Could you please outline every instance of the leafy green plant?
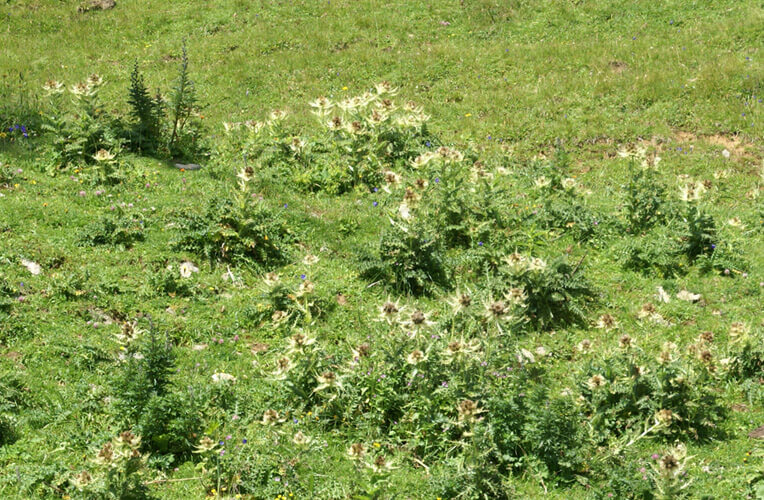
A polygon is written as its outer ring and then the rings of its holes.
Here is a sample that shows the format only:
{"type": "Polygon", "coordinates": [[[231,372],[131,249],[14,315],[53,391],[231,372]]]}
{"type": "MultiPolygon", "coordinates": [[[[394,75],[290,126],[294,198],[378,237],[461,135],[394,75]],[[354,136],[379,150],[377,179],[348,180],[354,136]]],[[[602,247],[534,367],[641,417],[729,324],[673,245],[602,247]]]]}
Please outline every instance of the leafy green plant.
{"type": "Polygon", "coordinates": [[[736,322],[732,324],[731,333],[731,352],[732,358],[728,373],[734,378],[738,380],[751,379],[757,381],[759,380],[764,369],[764,345],[760,331],[750,332],[748,327],[742,322],[736,322]]]}
{"type": "Polygon", "coordinates": [[[608,218],[589,207],[581,193],[586,191],[574,177],[566,177],[570,162],[569,154],[558,144],[552,161],[538,162],[532,163],[529,167],[530,173],[533,177],[533,185],[535,189],[532,192],[538,208],[531,213],[530,219],[535,221],[541,227],[558,230],[571,235],[578,241],[592,241],[610,225],[608,218]]]}
{"type": "Polygon", "coordinates": [[[148,499],[153,498],[149,493],[148,487],[143,483],[142,478],[147,472],[146,461],[147,457],[139,451],[141,444],[141,437],[134,435],[128,430],[106,443],[95,455],[93,461],[96,465],[89,471],[85,469],[69,478],[70,490],[73,498],[86,498],[136,500],[148,499]]]}
{"type": "Polygon", "coordinates": [[[334,101],[321,97],[310,103],[314,113],[319,118],[319,133],[307,135],[287,127],[285,123],[287,113],[282,110],[274,110],[266,121],[251,121],[225,124],[228,141],[220,150],[222,158],[243,157],[246,163],[261,171],[272,169],[277,177],[290,177],[297,186],[306,191],[320,191],[338,195],[361,185],[370,190],[382,184],[385,171],[389,169],[401,170],[423,166],[426,162],[420,153],[429,136],[426,126],[427,117],[421,107],[411,102],[400,106],[391,99],[398,92],[387,82],[375,85],[375,91],[340,101],[334,101]]]}
{"type": "Polygon", "coordinates": [[[205,214],[186,214],[178,218],[178,237],[171,243],[174,249],[190,251],[208,259],[213,263],[220,261],[231,262],[262,268],[266,268],[284,262],[289,254],[289,245],[295,241],[294,233],[288,226],[281,211],[273,210],[263,201],[242,198],[237,201],[223,199],[211,200],[205,214]]]}
{"type": "Polygon", "coordinates": [[[114,406],[114,414],[120,422],[140,433],[143,439],[142,448],[155,453],[181,455],[190,452],[192,447],[192,435],[200,430],[199,404],[194,397],[192,389],[186,391],[177,387],[172,379],[176,366],[176,356],[168,339],[161,340],[151,326],[147,340],[140,345],[136,342],[130,343],[125,353],[126,362],[122,370],[114,379],[114,391],[117,396],[114,406]]]}
{"type": "MultiPolygon", "coordinates": [[[[179,71],[175,85],[169,99],[168,107],[170,115],[171,129],[167,147],[171,156],[178,159],[194,159],[194,155],[201,151],[199,140],[202,132],[199,117],[200,110],[196,95],[195,85],[189,74],[189,60],[185,44],[182,47],[179,71]]],[[[159,109],[156,105],[154,109],[159,109]]]]}
{"type": "Polygon", "coordinates": [[[647,158],[646,150],[640,149],[635,153],[625,155],[630,158],[629,167],[629,180],[625,188],[625,196],[623,210],[627,223],[628,231],[632,234],[638,234],[649,229],[656,224],[661,222],[666,218],[665,197],[665,186],[658,180],[657,165],[660,161],[660,157],[647,158]],[[640,165],[635,164],[640,160],[640,165]]]}
{"type": "Polygon", "coordinates": [[[689,205],[685,213],[686,227],[686,231],[682,238],[683,242],[683,252],[688,258],[692,262],[702,255],[708,255],[712,254],[715,247],[716,239],[716,229],[713,217],[709,214],[703,211],[697,205],[689,205]]]}
{"type": "Polygon", "coordinates": [[[95,221],[87,225],[80,231],[79,240],[80,245],[85,246],[114,245],[124,248],[130,248],[137,242],[144,241],[145,237],[145,220],[139,212],[126,213],[121,210],[118,212],[102,216],[100,220],[95,221]]]}
{"type": "Polygon", "coordinates": [[[688,262],[684,257],[681,239],[676,236],[675,226],[659,226],[654,228],[645,235],[626,237],[614,246],[614,252],[624,268],[644,274],[649,274],[656,272],[661,276],[672,276],[686,272],[688,262]]]}
{"type": "Polygon", "coordinates": [[[194,289],[193,282],[179,275],[179,270],[173,266],[166,266],[159,262],[158,268],[149,275],[147,282],[148,285],[144,292],[147,296],[166,295],[172,297],[190,297],[194,295],[194,289]]]}
{"type": "Polygon", "coordinates": [[[93,73],[87,80],[73,85],[69,88],[72,98],[68,101],[64,99],[64,83],[51,80],[44,85],[50,101],[51,111],[45,116],[45,120],[41,128],[52,136],[52,158],[54,166],[63,168],[72,165],[90,164],[97,160],[96,155],[101,152],[112,157],[120,151],[122,141],[119,136],[119,127],[106,112],[99,96],[103,78],[93,73]]]}
{"type": "Polygon", "coordinates": [[[495,444],[495,460],[512,472],[530,468],[546,477],[561,475],[568,478],[584,470],[590,445],[587,434],[581,425],[585,417],[570,396],[555,397],[549,394],[546,388],[529,381],[522,374],[497,386],[487,404],[488,419],[486,423],[495,444]],[[500,387],[506,391],[502,394],[500,387]]]}
{"type": "Polygon", "coordinates": [[[428,184],[430,188],[424,195],[427,199],[429,214],[437,225],[445,246],[450,248],[459,247],[474,247],[497,242],[509,231],[518,227],[522,220],[514,207],[516,203],[508,188],[497,180],[492,172],[487,172],[483,164],[477,160],[469,171],[460,163],[445,163],[442,168],[432,169],[428,176],[434,180],[431,184],[423,180],[416,183],[428,184]]]}
{"type": "Polygon", "coordinates": [[[24,385],[21,379],[16,375],[5,371],[0,381],[0,446],[14,442],[17,438],[16,423],[16,415],[19,409],[27,406],[27,402],[24,393],[24,385]]]}
{"type": "Polygon", "coordinates": [[[574,267],[564,258],[557,258],[548,263],[542,259],[534,257],[527,257],[515,252],[506,257],[495,278],[488,280],[488,286],[498,294],[506,294],[512,289],[521,290],[526,308],[525,314],[532,328],[547,328],[582,323],[589,305],[595,298],[595,291],[584,275],[584,255],[574,267]]]}
{"type": "Polygon", "coordinates": [[[637,429],[644,424],[654,422],[654,431],[670,439],[682,436],[698,440],[706,439],[719,433],[718,424],[724,420],[728,412],[721,402],[718,394],[712,389],[715,367],[711,351],[704,347],[702,351],[704,362],[694,365],[676,354],[676,346],[666,343],[657,358],[648,356],[638,348],[630,346],[631,341],[627,336],[622,340],[623,350],[613,356],[591,359],[579,377],[579,387],[583,396],[592,425],[600,439],[637,429]]]}
{"type": "Polygon", "coordinates": [[[442,240],[436,229],[427,218],[414,216],[406,217],[395,215],[390,218],[390,225],[383,229],[375,255],[369,256],[361,263],[361,274],[368,279],[384,279],[393,289],[419,294],[432,292],[435,286],[448,286],[449,278],[444,259],[442,240]]]}

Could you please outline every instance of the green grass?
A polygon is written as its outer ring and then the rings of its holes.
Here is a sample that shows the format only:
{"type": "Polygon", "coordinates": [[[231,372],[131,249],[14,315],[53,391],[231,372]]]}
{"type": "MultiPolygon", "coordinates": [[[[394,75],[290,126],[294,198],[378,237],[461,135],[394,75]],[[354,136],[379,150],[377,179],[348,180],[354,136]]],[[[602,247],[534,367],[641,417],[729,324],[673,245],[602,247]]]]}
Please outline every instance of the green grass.
{"type": "MultiPolygon", "coordinates": [[[[446,315],[445,290],[424,298],[408,297],[358,275],[358,254],[379,241],[380,229],[388,224],[389,196],[360,189],[338,196],[304,193],[286,179],[258,178],[256,188],[273,209],[287,205],[283,215],[298,237],[287,265],[266,269],[211,264],[196,255],[172,249],[178,214],[203,214],[209,200],[235,192],[238,158],[200,159],[204,169],[182,173],[163,160],[128,156],[124,183],[109,187],[93,186],[74,168],[50,176],[38,116],[47,110],[40,86],[50,77],[72,84],[97,71],[106,79],[102,98],[110,112],[125,113],[129,71],[137,60],[150,88],[171,88],[184,39],[213,149],[223,142],[222,121],[262,120],[275,107],[292,111],[291,123],[310,134],[315,127],[307,102],[322,94],[336,99],[357,95],[383,79],[400,87],[399,101],[416,100],[432,117],[428,125],[440,142],[479,152],[492,165],[503,162],[514,168],[506,183],[518,204],[544,201],[525,196],[533,158],[552,157],[557,140],[568,150],[575,179],[592,191],[585,206],[619,218],[628,164],[615,155],[621,145],[647,144],[662,157],[659,175],[675,199],[676,174],[714,182],[707,208],[749,265],[746,274],[703,273],[695,266],[679,277],[624,271],[617,244],[624,234],[605,234],[598,242],[582,243],[564,231],[544,231],[539,251],[549,257],[568,252],[574,264],[584,257],[584,270],[599,295],[583,326],[528,332],[516,345],[531,350],[542,345],[554,353],[548,376],[554,392],[570,385],[583,362],[573,347],[590,338],[599,352],[615,350],[621,333],[629,333],[644,351],[657,354],[666,340],[684,347],[704,331],[714,331],[719,357],[733,350],[728,333],[731,323],[743,320],[760,339],[764,261],[761,200],[745,196],[762,185],[764,7],[753,1],[586,2],[490,1],[323,1],[263,2],[119,1],[113,10],[78,14],[77,2],[9,0],[0,7],[4,58],[0,59],[0,125],[26,124],[31,132],[28,141],[13,132],[0,139],[0,165],[18,173],[0,186],[0,273],[12,290],[10,314],[0,313],[0,372],[20,378],[26,404],[11,412],[17,439],[0,446],[0,498],[28,498],[73,496],[67,478],[92,465],[93,452],[122,430],[108,404],[120,349],[114,338],[122,322],[147,316],[176,346],[180,383],[206,386],[215,371],[236,374],[240,407],[224,410],[212,400],[202,416],[210,436],[248,438],[256,456],[271,444],[259,442],[261,414],[279,390],[257,378],[258,367],[271,363],[291,333],[272,328],[262,273],[275,270],[291,285],[305,272],[315,283],[325,311],[310,327],[333,354],[372,336],[383,343],[386,334],[375,321],[378,306],[390,295],[446,315]],[[143,215],[145,239],[128,248],[82,245],[82,228],[120,209],[123,202],[127,213],[143,215]],[[670,327],[637,321],[635,314],[661,285],[673,296],[683,288],[704,296],[701,305],[673,300],[660,308],[670,327]],[[191,281],[192,295],[155,293],[151,280],[170,265],[176,270],[185,259],[201,268],[191,281]],[[618,334],[592,328],[601,314],[610,313],[621,322],[618,334]],[[33,276],[20,264],[23,258],[40,264],[43,273],[33,276]],[[359,229],[344,236],[337,229],[351,220],[359,229]],[[252,354],[252,343],[268,344],[268,354],[252,354]],[[321,260],[308,268],[301,261],[308,252],[321,260]],[[743,220],[742,231],[724,224],[734,216],[743,220]],[[713,173],[726,168],[730,176],[716,180],[713,173]]],[[[761,444],[746,435],[764,422],[760,380],[758,399],[747,400],[738,382],[720,376],[714,387],[727,408],[736,407],[721,425],[722,435],[703,443],[682,436],[688,447],[691,498],[747,498],[749,480],[762,474],[761,444]]],[[[365,431],[352,422],[337,429],[310,420],[284,425],[284,442],[299,428],[322,444],[298,456],[298,482],[279,493],[320,498],[357,498],[367,485],[346,455],[347,447],[365,431]]],[[[393,436],[373,436],[396,460],[380,498],[437,498],[436,478],[455,474],[455,466],[441,457],[424,465],[393,436]]],[[[609,492],[608,480],[596,471],[569,480],[531,468],[505,477],[510,498],[601,498],[609,492]]],[[[158,498],[202,498],[208,493],[193,455],[171,464],[155,464],[144,479],[158,498]]],[[[670,444],[650,436],[628,449],[629,473],[633,474],[670,444]]],[[[518,206],[523,215],[535,208],[518,206]]]]}

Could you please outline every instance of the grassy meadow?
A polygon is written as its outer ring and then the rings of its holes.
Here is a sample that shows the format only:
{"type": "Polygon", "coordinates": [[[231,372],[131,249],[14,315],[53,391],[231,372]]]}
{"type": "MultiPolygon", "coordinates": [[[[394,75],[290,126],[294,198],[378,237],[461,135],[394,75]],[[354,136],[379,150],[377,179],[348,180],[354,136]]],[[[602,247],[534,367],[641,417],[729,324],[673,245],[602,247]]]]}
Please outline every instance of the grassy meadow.
{"type": "Polygon", "coordinates": [[[79,9],[88,1],[8,0],[0,3],[0,469],[0,498],[132,499],[613,498],[764,498],[764,318],[762,312],[764,281],[764,4],[746,0],[640,2],[495,0],[389,1],[117,1],[113,9],[79,9]]]}

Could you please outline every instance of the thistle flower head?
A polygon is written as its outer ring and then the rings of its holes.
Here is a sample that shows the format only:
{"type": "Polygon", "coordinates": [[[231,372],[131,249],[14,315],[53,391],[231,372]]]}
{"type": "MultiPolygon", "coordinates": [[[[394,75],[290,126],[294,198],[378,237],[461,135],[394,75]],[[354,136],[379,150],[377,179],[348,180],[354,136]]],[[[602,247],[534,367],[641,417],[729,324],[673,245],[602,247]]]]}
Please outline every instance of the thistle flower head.
{"type": "Polygon", "coordinates": [[[401,181],[401,176],[398,174],[390,170],[383,171],[383,177],[386,184],[385,191],[389,193],[391,188],[395,187],[399,185],[401,181]]]}
{"type": "Polygon", "coordinates": [[[360,121],[356,120],[346,123],[345,130],[352,135],[357,135],[365,133],[363,125],[360,121]]]}
{"type": "Polygon", "coordinates": [[[504,258],[504,262],[509,268],[511,272],[517,273],[525,270],[528,264],[528,260],[524,256],[517,252],[513,252],[515,253],[510,254],[504,258]]]}
{"type": "Polygon", "coordinates": [[[99,75],[96,73],[94,73],[89,76],[87,80],[87,84],[92,88],[98,87],[99,86],[103,84],[103,78],[99,75]]]}
{"type": "Polygon", "coordinates": [[[305,147],[305,143],[301,138],[297,137],[293,137],[289,147],[293,152],[298,153],[302,151],[305,147]]]}
{"type": "Polygon", "coordinates": [[[460,162],[464,159],[464,155],[459,151],[455,149],[443,146],[438,148],[436,152],[442,159],[448,162],[460,162]]]}
{"type": "Polygon", "coordinates": [[[303,353],[306,348],[311,345],[315,343],[315,338],[311,337],[306,334],[302,332],[297,332],[292,335],[289,340],[289,352],[296,353],[303,353]]]}
{"type": "Polygon", "coordinates": [[[206,453],[215,449],[219,444],[207,436],[204,436],[200,441],[193,453],[206,453]]]}
{"type": "Polygon", "coordinates": [[[275,272],[269,272],[265,274],[264,279],[265,284],[270,287],[280,282],[280,278],[278,274],[275,272]]]}
{"type": "Polygon", "coordinates": [[[283,110],[276,109],[271,112],[269,116],[272,122],[276,122],[281,121],[286,118],[287,114],[287,112],[283,110]]]}
{"type": "Polygon", "coordinates": [[[237,173],[237,178],[239,178],[241,182],[247,183],[251,181],[255,173],[254,169],[250,166],[246,166],[239,170],[238,175],[237,173]]]}
{"type": "Polygon", "coordinates": [[[608,313],[601,315],[595,327],[601,329],[610,330],[618,327],[619,323],[612,315],[608,313]]]}
{"type": "Polygon", "coordinates": [[[504,297],[509,303],[519,307],[523,307],[527,298],[527,294],[523,288],[513,287],[506,293],[504,297]]]}
{"type": "Polygon", "coordinates": [[[651,303],[646,303],[641,306],[641,309],[637,313],[637,318],[643,319],[651,316],[657,313],[656,307],[651,303]]]}
{"type": "Polygon", "coordinates": [[[402,309],[398,302],[394,302],[389,298],[380,306],[378,308],[380,312],[379,316],[379,320],[387,322],[389,324],[393,324],[398,322],[400,318],[401,309],[402,309]]]}
{"type": "Polygon", "coordinates": [[[536,272],[540,272],[545,270],[547,266],[546,262],[543,259],[534,257],[529,260],[528,266],[528,270],[536,272]]]}
{"type": "Polygon", "coordinates": [[[678,459],[673,455],[671,453],[667,453],[660,458],[660,467],[666,474],[670,475],[674,475],[674,471],[679,468],[680,464],[678,459]]]}
{"type": "Polygon", "coordinates": [[[388,461],[384,455],[379,455],[370,463],[365,464],[374,471],[373,472],[378,474],[386,472],[392,469],[392,464],[388,461]]]}
{"type": "Polygon", "coordinates": [[[304,258],[303,260],[303,264],[310,266],[315,264],[319,262],[319,257],[316,256],[311,254],[307,254],[304,258]]]}
{"type": "Polygon", "coordinates": [[[292,442],[293,440],[293,443],[299,446],[305,446],[309,444],[312,440],[313,439],[305,435],[302,431],[298,431],[293,437],[292,442]]]}
{"type": "Polygon", "coordinates": [[[422,351],[417,349],[411,352],[406,358],[407,363],[414,365],[426,361],[427,357],[422,351]]]}
{"type": "Polygon", "coordinates": [[[463,311],[467,309],[471,306],[473,300],[471,292],[467,287],[466,293],[457,289],[454,295],[447,299],[447,303],[451,308],[452,314],[458,314],[463,311]]]}
{"type": "Polygon", "coordinates": [[[421,198],[421,194],[418,193],[410,187],[406,187],[406,190],[404,194],[404,202],[409,205],[415,205],[421,198]]]}
{"type": "Polygon", "coordinates": [[[331,100],[323,96],[321,96],[308,104],[312,107],[316,108],[321,111],[327,111],[331,109],[334,105],[331,100]]]}
{"type": "Polygon", "coordinates": [[[703,363],[709,366],[713,364],[714,359],[713,355],[710,350],[705,349],[700,351],[698,355],[698,359],[703,363]]]}
{"type": "Polygon", "coordinates": [[[392,86],[391,82],[383,81],[374,85],[375,89],[378,95],[388,95],[392,96],[398,93],[398,88],[392,86]]]}
{"type": "Polygon", "coordinates": [[[224,130],[224,132],[228,134],[229,133],[234,130],[240,129],[241,123],[231,122],[224,122],[222,123],[224,130]]]}
{"type": "Polygon", "coordinates": [[[327,127],[331,130],[336,131],[342,130],[344,127],[344,120],[339,116],[334,116],[334,117],[330,119],[327,123],[327,127]]]}
{"type": "Polygon", "coordinates": [[[94,95],[95,92],[87,82],[80,82],[76,84],[73,84],[70,88],[70,92],[77,97],[88,97],[94,95]]]}
{"type": "Polygon", "coordinates": [[[426,166],[428,163],[438,156],[439,154],[428,151],[419,155],[411,161],[411,166],[416,169],[426,166]]]}
{"type": "Polygon", "coordinates": [[[278,359],[276,363],[276,367],[274,373],[277,378],[284,378],[288,372],[293,368],[293,364],[290,358],[285,356],[278,359]]]}
{"type": "Polygon", "coordinates": [[[354,111],[358,107],[359,103],[356,99],[348,98],[336,103],[336,106],[346,113],[354,111]]]}
{"type": "Polygon", "coordinates": [[[189,261],[185,261],[179,265],[179,271],[181,278],[189,278],[194,273],[198,272],[199,270],[194,264],[189,261]]]}
{"type": "Polygon", "coordinates": [[[128,344],[135,340],[143,331],[137,328],[137,321],[130,322],[126,321],[122,325],[120,333],[116,334],[117,341],[123,344],[128,344]]]}
{"type": "Polygon", "coordinates": [[[286,419],[280,418],[279,414],[276,410],[270,409],[264,412],[261,422],[264,425],[272,426],[285,421],[286,419]]]}
{"type": "Polygon", "coordinates": [[[314,392],[320,391],[325,389],[332,388],[342,389],[342,384],[339,378],[335,372],[329,371],[325,371],[316,377],[319,384],[314,390],[314,392]]]}
{"type": "Polygon", "coordinates": [[[236,382],[236,377],[230,374],[220,372],[216,372],[211,377],[214,383],[218,384],[231,383],[236,382]]]}
{"type": "Polygon", "coordinates": [[[587,382],[587,386],[592,390],[597,390],[605,386],[607,381],[603,376],[599,374],[594,374],[587,382]]]}
{"type": "Polygon", "coordinates": [[[457,409],[459,422],[466,423],[471,423],[479,420],[478,415],[484,411],[478,405],[475,401],[468,399],[464,399],[458,403],[457,409]]]}
{"type": "Polygon", "coordinates": [[[369,357],[371,353],[371,346],[367,343],[363,343],[358,346],[352,349],[351,350],[351,355],[354,361],[357,361],[363,358],[369,357]]]}
{"type": "Polygon", "coordinates": [[[729,330],[729,335],[733,341],[737,342],[745,340],[748,338],[750,331],[750,327],[745,323],[740,321],[736,321],[731,324],[729,330]]]}
{"type": "Polygon", "coordinates": [[[99,149],[92,157],[98,162],[104,162],[113,160],[116,156],[107,150],[103,149],[99,149]]]}
{"type": "Polygon", "coordinates": [[[404,110],[410,113],[419,114],[423,113],[423,108],[413,101],[407,101],[404,105],[404,110]]]}
{"type": "Polygon", "coordinates": [[[429,183],[426,179],[422,178],[418,178],[414,183],[414,187],[420,191],[425,189],[428,187],[429,183]]]}
{"type": "Polygon", "coordinates": [[[690,180],[680,186],[679,196],[682,201],[689,202],[700,200],[706,190],[706,187],[703,183],[690,180]]]}
{"type": "Polygon", "coordinates": [[[401,325],[414,332],[417,333],[434,325],[436,323],[430,319],[431,313],[416,309],[411,313],[407,319],[401,322],[401,325]]]}
{"type": "Polygon", "coordinates": [[[670,478],[679,476],[682,472],[689,457],[687,456],[686,447],[682,444],[678,444],[659,458],[658,463],[659,470],[661,474],[670,478]]]}
{"type": "Polygon", "coordinates": [[[590,340],[588,339],[583,339],[582,341],[578,343],[577,348],[580,352],[585,353],[589,352],[592,348],[592,344],[590,340]]]}
{"type": "Polygon", "coordinates": [[[551,179],[550,179],[545,176],[541,176],[534,180],[534,183],[537,187],[542,188],[549,186],[551,183],[551,179]]]}
{"type": "Polygon", "coordinates": [[[276,324],[286,320],[289,316],[289,313],[285,311],[281,310],[278,310],[274,311],[271,317],[272,321],[276,324]]]}
{"type": "Polygon", "coordinates": [[[59,94],[64,92],[64,83],[56,80],[47,80],[43,85],[43,89],[49,94],[59,94]]]}
{"type": "Polygon", "coordinates": [[[296,295],[299,297],[312,294],[315,290],[315,286],[312,281],[305,279],[307,280],[302,281],[299,286],[296,295]]]}
{"type": "Polygon", "coordinates": [[[354,443],[348,448],[347,452],[348,456],[353,460],[358,460],[362,459],[366,451],[364,445],[361,443],[354,443]]]}
{"type": "Polygon", "coordinates": [[[673,362],[675,358],[674,354],[676,350],[676,345],[670,342],[664,343],[661,351],[657,357],[657,361],[661,364],[667,364],[673,362]]]}
{"type": "Polygon", "coordinates": [[[377,109],[373,109],[371,113],[367,119],[367,121],[373,125],[379,125],[383,123],[389,119],[389,114],[383,110],[377,109]]]}
{"type": "Polygon", "coordinates": [[[633,347],[634,345],[633,340],[629,335],[625,334],[620,337],[619,342],[619,346],[624,349],[629,349],[633,347]]]}
{"type": "Polygon", "coordinates": [[[488,320],[499,321],[503,321],[510,318],[510,309],[508,303],[502,300],[494,300],[490,298],[484,303],[485,313],[488,320]]]}
{"type": "Polygon", "coordinates": [[[141,443],[141,438],[129,431],[124,431],[117,436],[116,441],[117,445],[121,447],[128,448],[131,450],[138,449],[141,443]]]}
{"type": "Polygon", "coordinates": [[[257,121],[253,120],[248,120],[244,122],[244,126],[249,130],[255,134],[259,133],[265,126],[266,125],[262,122],[257,121]]]}
{"type": "Polygon", "coordinates": [[[396,106],[394,102],[389,99],[385,98],[378,101],[377,100],[376,106],[385,112],[389,113],[395,110],[396,106]]]}
{"type": "Polygon", "coordinates": [[[75,487],[79,490],[81,490],[85,487],[92,482],[92,476],[87,470],[83,470],[72,478],[72,482],[75,487]]]}
{"type": "Polygon", "coordinates": [[[453,360],[466,357],[475,352],[479,347],[477,343],[473,341],[469,342],[459,339],[460,340],[455,340],[448,343],[444,351],[444,364],[450,364],[453,360]]]}
{"type": "Polygon", "coordinates": [[[106,442],[97,454],[95,458],[95,462],[101,465],[111,466],[114,462],[116,458],[112,443],[110,442],[106,442]]]}

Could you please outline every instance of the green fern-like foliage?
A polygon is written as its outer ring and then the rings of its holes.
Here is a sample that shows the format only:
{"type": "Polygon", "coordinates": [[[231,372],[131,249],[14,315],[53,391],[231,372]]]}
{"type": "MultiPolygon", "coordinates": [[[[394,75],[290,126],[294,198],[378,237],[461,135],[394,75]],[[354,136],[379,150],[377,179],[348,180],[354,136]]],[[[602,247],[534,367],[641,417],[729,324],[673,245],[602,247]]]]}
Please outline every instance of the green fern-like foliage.
{"type": "Polygon", "coordinates": [[[179,219],[180,235],[173,243],[174,248],[193,252],[208,259],[212,263],[224,261],[262,268],[282,263],[286,260],[290,243],[294,241],[294,235],[287,225],[281,213],[271,209],[261,201],[254,201],[240,206],[229,200],[216,200],[211,202],[204,215],[188,214],[179,219]]]}
{"type": "Polygon", "coordinates": [[[665,188],[658,180],[656,172],[652,169],[638,168],[631,164],[629,182],[626,187],[624,210],[630,232],[634,234],[647,230],[657,223],[661,222],[665,217],[665,210],[661,210],[665,202],[664,198],[665,188]]]}
{"type": "Polygon", "coordinates": [[[176,158],[182,158],[193,154],[197,146],[197,131],[198,127],[193,117],[198,113],[198,104],[194,82],[191,80],[189,70],[189,60],[186,47],[184,42],[182,49],[181,62],[177,79],[170,97],[169,108],[172,124],[168,147],[170,154],[176,158]]]}

